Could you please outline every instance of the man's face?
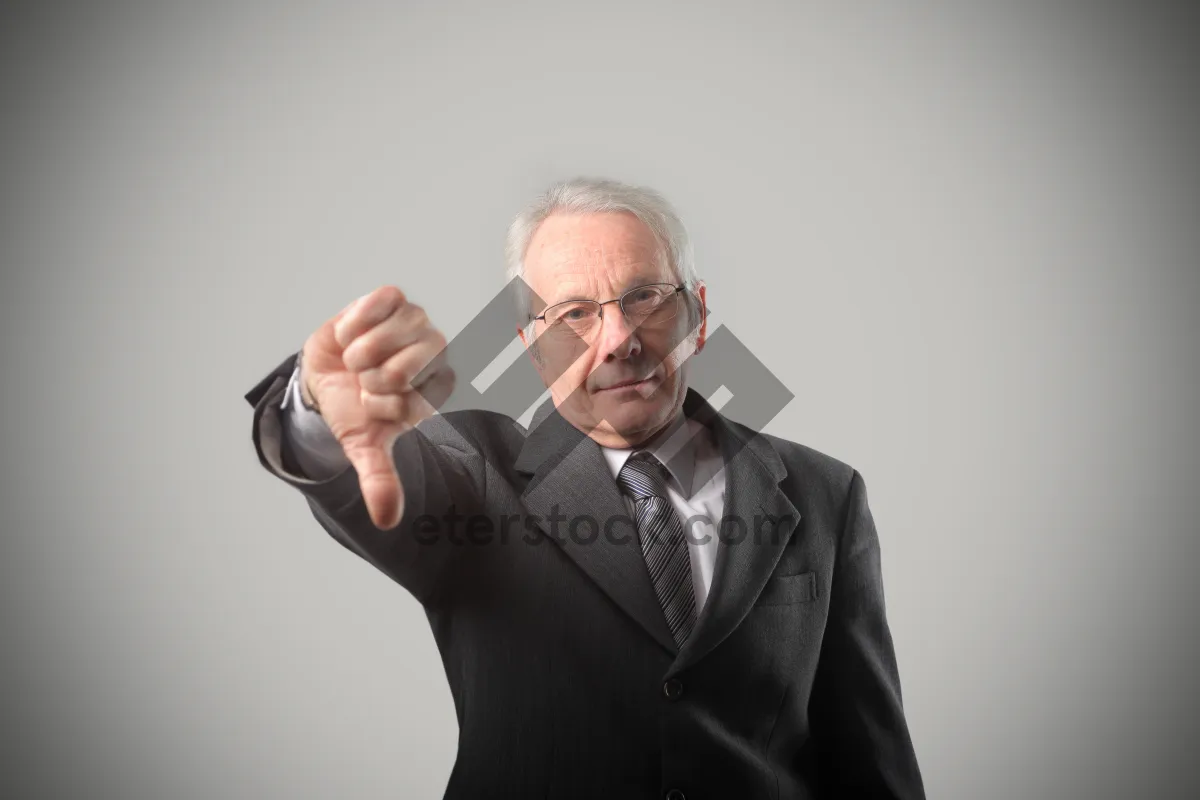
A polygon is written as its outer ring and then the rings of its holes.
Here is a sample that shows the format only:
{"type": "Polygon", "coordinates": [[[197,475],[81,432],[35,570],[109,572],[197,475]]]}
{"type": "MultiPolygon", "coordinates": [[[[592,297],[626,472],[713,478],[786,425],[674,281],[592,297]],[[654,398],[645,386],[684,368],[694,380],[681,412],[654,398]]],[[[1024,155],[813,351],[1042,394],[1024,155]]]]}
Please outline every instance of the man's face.
{"type": "MultiPolygon", "coordinates": [[[[540,320],[518,334],[528,348],[531,344],[526,332],[533,335],[534,362],[562,416],[601,445],[620,448],[637,446],[668,425],[682,407],[686,389],[686,359],[704,346],[705,287],[700,284],[690,301],[696,311],[689,315],[687,291],[672,295],[651,315],[635,321],[625,318],[618,303],[605,304],[594,328],[581,335],[562,322],[552,325],[540,320]],[[687,337],[696,321],[701,322],[695,338],[687,337]]],[[[544,304],[534,301],[535,316],[554,304],[574,300],[609,301],[645,284],[681,285],[649,228],[631,213],[551,214],[532,236],[525,258],[525,280],[544,304]]]]}

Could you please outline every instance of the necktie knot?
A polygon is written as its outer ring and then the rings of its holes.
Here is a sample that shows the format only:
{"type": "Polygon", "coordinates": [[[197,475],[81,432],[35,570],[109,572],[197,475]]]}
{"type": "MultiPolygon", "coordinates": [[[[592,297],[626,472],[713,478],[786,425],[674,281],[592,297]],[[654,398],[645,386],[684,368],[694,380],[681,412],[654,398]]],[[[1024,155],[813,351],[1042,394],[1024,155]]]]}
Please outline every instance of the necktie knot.
{"type": "Polygon", "coordinates": [[[637,501],[652,497],[667,498],[664,468],[661,462],[649,452],[633,453],[626,461],[618,476],[618,484],[637,501]]]}

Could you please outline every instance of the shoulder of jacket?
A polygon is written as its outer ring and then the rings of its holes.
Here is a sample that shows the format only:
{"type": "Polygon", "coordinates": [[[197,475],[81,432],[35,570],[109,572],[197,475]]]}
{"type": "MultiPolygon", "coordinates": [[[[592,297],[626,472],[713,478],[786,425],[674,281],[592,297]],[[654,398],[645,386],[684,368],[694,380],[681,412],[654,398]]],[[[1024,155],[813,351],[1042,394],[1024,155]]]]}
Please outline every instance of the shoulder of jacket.
{"type": "Polygon", "coordinates": [[[494,411],[470,409],[438,414],[428,418],[417,425],[417,429],[433,444],[476,452],[492,450],[523,438],[523,429],[516,421],[506,415],[494,411]]]}
{"type": "Polygon", "coordinates": [[[785,481],[801,487],[809,494],[818,493],[826,496],[835,503],[839,503],[847,497],[856,471],[854,467],[842,460],[809,446],[770,434],[760,433],[780,457],[788,472],[785,481]]]}

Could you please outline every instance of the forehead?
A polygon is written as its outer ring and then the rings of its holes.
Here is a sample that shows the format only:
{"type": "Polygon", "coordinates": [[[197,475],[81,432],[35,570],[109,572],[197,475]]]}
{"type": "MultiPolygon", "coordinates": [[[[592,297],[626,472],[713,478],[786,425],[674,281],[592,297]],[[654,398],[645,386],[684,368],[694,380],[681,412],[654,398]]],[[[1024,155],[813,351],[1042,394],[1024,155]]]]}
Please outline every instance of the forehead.
{"type": "Polygon", "coordinates": [[[566,273],[582,271],[616,270],[622,271],[635,267],[653,267],[662,264],[659,244],[649,227],[634,215],[626,211],[576,214],[554,213],[546,218],[532,236],[525,257],[526,272],[534,280],[540,275],[561,277],[566,273]]]}

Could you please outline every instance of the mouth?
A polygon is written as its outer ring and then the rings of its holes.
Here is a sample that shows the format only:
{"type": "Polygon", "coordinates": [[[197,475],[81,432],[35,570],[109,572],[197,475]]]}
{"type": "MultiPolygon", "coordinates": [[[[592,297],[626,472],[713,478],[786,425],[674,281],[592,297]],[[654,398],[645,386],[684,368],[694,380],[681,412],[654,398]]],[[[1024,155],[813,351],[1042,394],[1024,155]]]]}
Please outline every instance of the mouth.
{"type": "Polygon", "coordinates": [[[655,380],[654,376],[641,379],[632,379],[619,382],[615,384],[598,390],[600,392],[614,392],[626,390],[636,390],[648,388],[654,384],[655,380]]]}

